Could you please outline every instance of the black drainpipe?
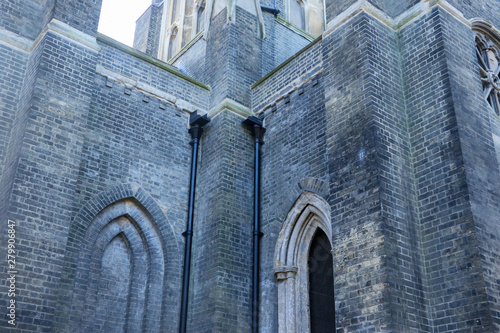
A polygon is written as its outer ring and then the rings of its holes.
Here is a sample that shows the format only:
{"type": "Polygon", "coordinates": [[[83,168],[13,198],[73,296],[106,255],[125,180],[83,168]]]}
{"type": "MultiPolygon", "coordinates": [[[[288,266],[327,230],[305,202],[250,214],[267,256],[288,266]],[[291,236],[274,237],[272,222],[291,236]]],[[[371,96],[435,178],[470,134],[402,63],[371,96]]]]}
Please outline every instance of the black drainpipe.
{"type": "Polygon", "coordinates": [[[253,246],[252,297],[252,333],[258,333],[259,315],[259,249],[260,237],[263,235],[260,231],[259,221],[260,211],[259,193],[260,187],[260,153],[259,149],[261,144],[264,144],[263,139],[266,130],[263,126],[263,121],[255,116],[251,116],[242,122],[244,125],[251,128],[255,141],[255,153],[254,176],[254,211],[253,234],[253,246]]]}
{"type": "Polygon", "coordinates": [[[274,7],[263,5],[261,5],[261,9],[263,12],[267,12],[271,13],[275,16],[276,16],[280,13],[280,9],[278,8],[277,7],[276,0],[274,0],[274,7]]]}
{"type": "Polygon", "coordinates": [[[189,195],[188,208],[187,230],[182,234],[185,238],[186,236],[184,262],[182,298],[181,303],[181,310],[179,332],[181,333],[185,333],[187,324],[188,297],[189,293],[190,268],[191,264],[191,250],[193,231],[193,220],[195,197],[196,176],[197,166],[198,145],[203,131],[203,126],[207,124],[210,120],[207,115],[199,116],[196,111],[190,114],[190,129],[188,130],[192,138],[190,142],[192,146],[192,152],[191,171],[189,195]]]}

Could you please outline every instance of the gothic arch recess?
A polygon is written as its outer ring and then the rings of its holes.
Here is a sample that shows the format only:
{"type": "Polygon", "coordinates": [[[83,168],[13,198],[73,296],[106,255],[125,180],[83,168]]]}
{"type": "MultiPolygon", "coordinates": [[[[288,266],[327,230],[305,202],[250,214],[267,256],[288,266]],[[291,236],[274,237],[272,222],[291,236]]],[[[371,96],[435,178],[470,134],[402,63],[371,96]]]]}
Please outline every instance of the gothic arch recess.
{"type": "Polygon", "coordinates": [[[173,277],[170,273],[178,271],[179,259],[173,256],[178,252],[175,240],[164,215],[154,201],[142,189],[128,185],[123,185],[105,192],[90,201],[82,208],[72,224],[69,235],[63,275],[61,279],[63,293],[60,297],[59,317],[56,326],[57,332],[151,332],[168,331],[177,314],[172,312],[173,305],[178,297],[167,285],[167,281],[178,280],[177,276],[173,277]]]}
{"type": "Polygon", "coordinates": [[[330,207],[326,201],[316,194],[306,191],[297,199],[289,212],[282,226],[275,249],[274,272],[278,281],[278,333],[293,333],[310,332],[309,308],[308,267],[309,249],[318,229],[324,232],[332,246],[331,237],[332,233],[330,207]]]}

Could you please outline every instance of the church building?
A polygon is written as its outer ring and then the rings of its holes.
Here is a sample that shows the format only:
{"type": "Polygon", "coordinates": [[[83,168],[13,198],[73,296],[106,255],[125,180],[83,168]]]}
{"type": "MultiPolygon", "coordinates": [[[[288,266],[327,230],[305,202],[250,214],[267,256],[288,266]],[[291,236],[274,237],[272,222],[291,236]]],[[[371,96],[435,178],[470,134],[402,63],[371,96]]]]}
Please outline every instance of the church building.
{"type": "Polygon", "coordinates": [[[0,332],[109,333],[239,333],[500,332],[500,0],[154,0],[144,13],[138,13],[133,48],[97,32],[102,0],[10,0],[0,2],[0,209],[1,233],[0,332]]]}

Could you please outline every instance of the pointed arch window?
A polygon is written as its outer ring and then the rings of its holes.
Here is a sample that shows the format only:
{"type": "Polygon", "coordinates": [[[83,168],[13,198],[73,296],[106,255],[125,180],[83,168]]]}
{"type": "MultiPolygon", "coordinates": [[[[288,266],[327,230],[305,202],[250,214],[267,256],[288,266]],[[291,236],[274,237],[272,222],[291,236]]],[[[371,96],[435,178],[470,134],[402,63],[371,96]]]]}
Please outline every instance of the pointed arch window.
{"type": "Polygon", "coordinates": [[[305,19],[305,12],[304,3],[300,0],[290,0],[290,22],[299,28],[303,30],[306,30],[305,19]]]}
{"type": "Polygon", "coordinates": [[[496,114],[500,117],[500,36],[493,32],[489,23],[479,21],[473,22],[473,28],[475,32],[476,54],[479,66],[484,95],[490,105],[496,114]]]}
{"type": "Polygon", "coordinates": [[[324,32],[325,21],[324,14],[325,16],[324,4],[323,0],[288,0],[287,13],[288,11],[288,20],[295,26],[303,30],[315,38],[324,32]]]}
{"type": "Polygon", "coordinates": [[[177,39],[178,29],[179,28],[175,27],[170,31],[172,31],[170,36],[168,48],[168,54],[167,59],[170,60],[177,52],[177,39]]]}
{"type": "Polygon", "coordinates": [[[196,28],[195,33],[197,34],[204,29],[205,15],[205,1],[200,1],[196,9],[196,28]]]}
{"type": "Polygon", "coordinates": [[[278,333],[329,332],[335,332],[335,317],[333,287],[333,260],[332,256],[330,210],[328,203],[316,194],[306,191],[298,199],[288,214],[280,232],[275,251],[274,271],[278,282],[278,333]]]}
{"type": "Polygon", "coordinates": [[[179,15],[178,11],[179,9],[179,3],[178,5],[179,0],[174,0],[172,1],[171,18],[171,23],[174,23],[178,17],[179,15]]]}

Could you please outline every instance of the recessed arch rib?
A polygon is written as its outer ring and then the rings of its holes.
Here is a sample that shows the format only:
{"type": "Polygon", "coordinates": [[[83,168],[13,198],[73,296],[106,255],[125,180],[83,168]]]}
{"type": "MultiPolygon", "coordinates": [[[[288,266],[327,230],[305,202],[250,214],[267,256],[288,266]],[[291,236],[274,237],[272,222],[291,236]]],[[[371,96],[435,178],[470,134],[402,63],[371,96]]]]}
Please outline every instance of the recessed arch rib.
{"type": "MultiPolygon", "coordinates": [[[[100,194],[85,205],[73,221],[68,239],[64,273],[61,279],[63,291],[60,296],[59,319],[54,328],[60,332],[84,332],[97,330],[96,323],[92,321],[92,313],[98,311],[98,306],[101,298],[107,296],[99,294],[101,280],[109,273],[103,272],[103,265],[113,270],[112,262],[114,254],[109,252],[115,251],[118,259],[126,263],[126,257],[131,258],[127,269],[116,270],[129,275],[122,284],[120,300],[126,303],[126,314],[120,316],[125,318],[124,332],[164,331],[167,323],[177,318],[178,309],[173,310],[165,304],[176,304],[177,294],[168,291],[170,284],[166,282],[173,279],[178,280],[180,276],[172,276],[179,271],[180,261],[178,257],[178,246],[167,220],[158,206],[142,189],[131,185],[121,185],[100,194]],[[167,280],[166,271],[171,279],[167,280]]],[[[105,320],[114,321],[112,317],[100,316],[105,320]]]]}

